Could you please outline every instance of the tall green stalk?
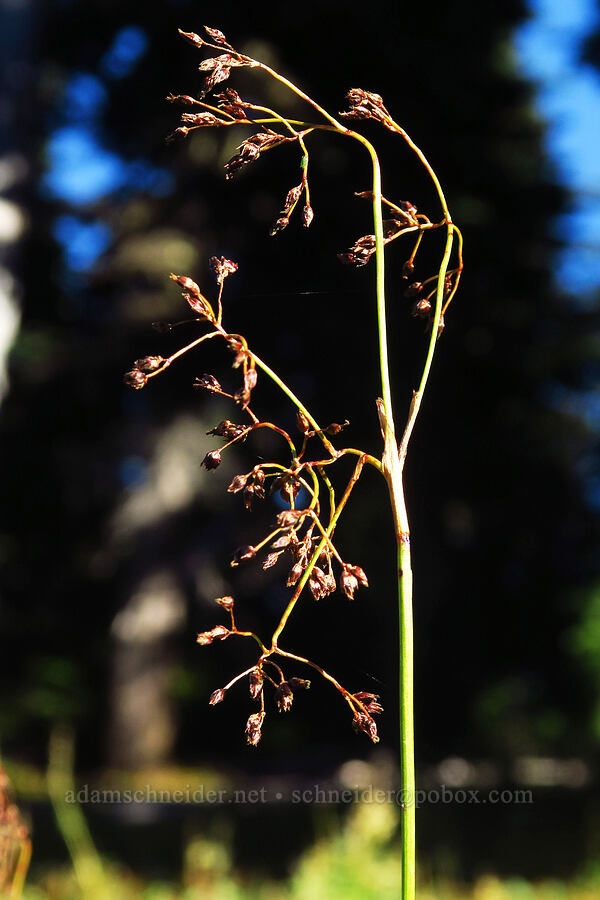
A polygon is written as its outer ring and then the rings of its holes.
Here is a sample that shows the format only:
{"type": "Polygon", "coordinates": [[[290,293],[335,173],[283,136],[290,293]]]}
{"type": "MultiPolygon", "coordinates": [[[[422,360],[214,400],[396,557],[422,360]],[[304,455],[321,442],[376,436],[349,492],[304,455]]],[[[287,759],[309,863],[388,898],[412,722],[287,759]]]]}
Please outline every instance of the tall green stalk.
{"type": "Polygon", "coordinates": [[[414,900],[416,889],[415,774],[414,727],[414,646],[413,623],[413,579],[411,561],[410,532],[403,486],[403,469],[409,442],[430,372],[443,310],[446,274],[452,250],[454,230],[441,186],[425,157],[403,130],[402,135],[417,154],[431,175],[443,207],[447,231],[446,245],[437,278],[436,299],[430,341],[418,390],[414,393],[405,430],[400,445],[396,441],[391,392],[386,323],[384,243],[380,165],[374,147],[360,134],[353,134],[367,149],[371,157],[373,174],[373,211],[376,248],[376,295],[382,398],[377,402],[384,445],[382,468],[387,482],[395,526],[397,549],[397,567],[399,642],[399,715],[400,761],[402,876],[402,900],[414,900]]]}

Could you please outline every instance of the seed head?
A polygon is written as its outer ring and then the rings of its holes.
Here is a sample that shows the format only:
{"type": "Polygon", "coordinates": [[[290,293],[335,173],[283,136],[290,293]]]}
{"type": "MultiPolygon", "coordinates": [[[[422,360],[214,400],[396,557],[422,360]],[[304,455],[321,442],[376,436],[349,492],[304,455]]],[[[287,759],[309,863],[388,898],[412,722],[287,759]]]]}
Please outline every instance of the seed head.
{"type": "Polygon", "coordinates": [[[284,205],[284,213],[289,213],[298,200],[302,192],[303,188],[303,184],[299,184],[288,191],[284,205]]]}
{"type": "Polygon", "coordinates": [[[212,692],[209,699],[209,705],[215,705],[219,703],[225,698],[226,692],[224,689],[220,688],[212,692]]]}
{"type": "Polygon", "coordinates": [[[357,578],[359,585],[364,587],[368,587],[368,580],[366,575],[363,569],[356,565],[347,565],[346,568],[357,578]]]}
{"type": "Polygon", "coordinates": [[[283,551],[273,552],[268,554],[264,561],[262,565],[263,570],[266,570],[270,568],[275,565],[279,557],[283,551]]]}
{"type": "Polygon", "coordinates": [[[213,435],[227,438],[229,440],[239,437],[247,431],[247,427],[235,424],[227,420],[222,420],[218,425],[206,432],[207,435],[213,435]]]}
{"type": "Polygon", "coordinates": [[[289,216],[285,215],[276,220],[276,221],[270,230],[270,235],[273,236],[279,232],[286,228],[289,223],[289,216]]]}
{"type": "Polygon", "coordinates": [[[197,634],[197,643],[203,645],[208,645],[217,640],[224,640],[232,633],[229,629],[222,625],[217,625],[212,630],[197,634]]]}
{"type": "Polygon", "coordinates": [[[324,429],[324,433],[332,436],[338,434],[351,423],[347,420],[342,423],[332,423],[324,429]]]}
{"type": "Polygon", "coordinates": [[[147,356],[135,361],[135,368],[147,372],[152,372],[159,368],[165,361],[162,356],[147,356]]]}
{"type": "Polygon", "coordinates": [[[234,605],[234,601],[233,597],[229,596],[225,596],[223,597],[215,598],[215,602],[228,611],[232,610],[234,605]]]}
{"type": "Polygon", "coordinates": [[[335,590],[335,580],[332,575],[326,574],[319,566],[314,566],[309,577],[309,588],[315,600],[319,600],[331,593],[335,590]]]}
{"type": "Polygon", "coordinates": [[[310,680],[300,678],[296,677],[288,678],[288,684],[293,691],[301,689],[309,689],[311,684],[310,680]]]}
{"type": "Polygon", "coordinates": [[[308,228],[311,224],[314,218],[314,212],[312,207],[310,204],[306,204],[303,209],[302,218],[303,223],[304,227],[308,228]]]}
{"type": "Polygon", "coordinates": [[[171,143],[180,139],[186,138],[189,133],[189,128],[185,126],[180,126],[168,135],[165,139],[166,143],[171,143]]]}
{"type": "Polygon", "coordinates": [[[250,695],[253,700],[258,700],[263,690],[263,676],[261,671],[256,667],[250,674],[249,679],[249,687],[250,695]]]}
{"type": "Polygon", "coordinates": [[[286,510],[278,514],[277,518],[277,522],[280,527],[285,528],[295,524],[308,515],[309,510],[286,510]]]}
{"type": "Polygon", "coordinates": [[[286,532],[280,535],[271,545],[272,548],[277,550],[281,549],[285,549],[290,543],[294,532],[290,531],[286,531],[286,532]]]}
{"type": "Polygon", "coordinates": [[[293,692],[288,683],[284,681],[277,688],[275,692],[275,701],[279,712],[286,712],[290,710],[293,702],[293,692]]]}
{"type": "Polygon", "coordinates": [[[204,28],[211,40],[218,44],[226,45],[227,41],[225,36],[220,30],[206,26],[204,28]]]}
{"type": "Polygon", "coordinates": [[[193,97],[189,95],[176,95],[169,93],[165,99],[171,103],[178,104],[184,106],[193,106],[198,105],[199,101],[193,97]]]}
{"type": "Polygon", "coordinates": [[[217,103],[220,109],[237,119],[247,119],[243,101],[234,89],[226,88],[223,92],[213,95],[213,98],[217,103]]]}
{"type": "Polygon", "coordinates": [[[205,374],[196,378],[194,384],[194,388],[205,390],[212,393],[222,393],[222,389],[218,380],[212,374],[205,374]]]}
{"type": "Polygon", "coordinates": [[[357,733],[361,731],[367,734],[374,743],[377,743],[379,740],[376,723],[372,717],[362,712],[356,712],[353,722],[354,729],[357,733]]]}
{"type": "Polygon", "coordinates": [[[178,30],[180,35],[189,41],[198,48],[202,46],[205,42],[200,36],[195,33],[191,32],[187,33],[178,28],[178,30]]]}
{"type": "Polygon", "coordinates": [[[236,272],[238,268],[238,264],[224,257],[218,257],[214,256],[209,259],[209,265],[216,277],[217,283],[222,283],[227,276],[236,272]]]}
{"type": "Polygon", "coordinates": [[[227,489],[228,492],[236,493],[240,491],[245,487],[248,480],[248,476],[240,474],[240,475],[235,476],[233,480],[227,489]]]}
{"type": "Polygon", "coordinates": [[[415,317],[428,319],[430,317],[431,309],[432,309],[430,301],[426,298],[422,298],[412,305],[411,315],[415,317]]]}
{"type": "Polygon", "coordinates": [[[253,558],[256,554],[257,551],[255,547],[251,545],[244,545],[235,550],[230,564],[232,568],[236,566],[242,561],[253,558]]]}
{"type": "Polygon", "coordinates": [[[290,571],[286,583],[288,587],[294,586],[300,578],[305,568],[304,563],[299,561],[293,567],[290,571]]]}
{"type": "Polygon", "coordinates": [[[198,113],[182,113],[181,120],[182,124],[197,127],[208,127],[223,124],[222,119],[215,117],[212,113],[204,112],[198,113]]]}
{"type": "Polygon", "coordinates": [[[354,591],[358,588],[359,584],[364,587],[368,587],[368,580],[363,570],[358,566],[344,564],[340,578],[340,585],[343,592],[349,599],[354,599],[354,591]]]}
{"type": "Polygon", "coordinates": [[[251,746],[256,746],[259,742],[261,738],[261,732],[262,726],[265,716],[264,712],[251,714],[247,722],[245,732],[247,743],[251,746]]]}
{"type": "Polygon", "coordinates": [[[362,702],[370,714],[378,714],[383,712],[383,708],[378,701],[379,701],[379,695],[367,692],[358,692],[353,695],[357,700],[362,702]]]}
{"type": "Polygon", "coordinates": [[[138,390],[144,387],[148,381],[148,377],[139,368],[135,368],[125,374],[123,378],[125,384],[134,389],[138,390]]]}
{"type": "Polygon", "coordinates": [[[219,450],[215,450],[206,454],[201,464],[208,470],[212,470],[217,468],[220,464],[222,460],[221,453],[219,450]]]}

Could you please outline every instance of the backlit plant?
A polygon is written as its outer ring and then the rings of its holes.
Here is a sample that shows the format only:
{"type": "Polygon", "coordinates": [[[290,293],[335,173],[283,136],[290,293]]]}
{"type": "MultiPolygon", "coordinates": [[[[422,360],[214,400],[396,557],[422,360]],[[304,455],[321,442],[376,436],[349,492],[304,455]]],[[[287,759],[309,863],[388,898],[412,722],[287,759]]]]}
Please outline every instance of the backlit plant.
{"type": "Polygon", "coordinates": [[[199,64],[205,80],[199,96],[169,95],[168,100],[185,108],[178,128],[168,138],[174,140],[205,128],[231,128],[240,125],[256,128],[224,166],[227,180],[265,153],[285,144],[297,146],[300,158],[300,180],[289,191],[271,231],[273,235],[287,227],[296,212],[307,229],[315,218],[310,198],[308,137],[322,130],[359,141],[371,156],[372,186],[356,195],[373,203],[373,233],[358,238],[351,247],[337,255],[342,263],[363,267],[374,257],[382,398],[376,399],[383,443],[381,456],[341,444],[345,422],[321,426],[281,378],[255,354],[244,337],[225,327],[222,304],[225,280],[236,272],[238,265],[222,256],[209,260],[217,287],[211,294],[186,275],[172,274],[203,333],[168,357],[148,356],[138,360],[124,378],[133,389],[142,388],[181,356],[210,340],[221,339],[234,355],[233,367],[241,374],[236,390],[227,391],[212,373],[196,378],[196,388],[230,399],[243,423],[223,420],[208,433],[224,440],[222,446],[206,454],[202,462],[207,470],[218,468],[224,452],[264,428],[278,435],[289,453],[286,463],[260,461],[247,472],[236,475],[227,490],[241,495],[246,508],[277,491],[287,506],[277,516],[268,534],[234,552],[232,566],[258,559],[266,569],[287,558],[286,583],[292,594],[268,641],[238,625],[239,617],[232,596],[216,598],[229,620],[197,636],[198,644],[205,645],[237,635],[257,643],[257,662],[211,694],[209,704],[218,704],[236,683],[246,678],[252,700],[258,705],[246,723],[246,739],[253,747],[259,743],[267,709],[265,693],[272,689],[277,710],[289,711],[295,692],[309,688],[309,680],[285,673],[288,664],[300,664],[320,674],[338,691],[350,710],[355,731],[366,733],[373,742],[379,741],[374,715],[383,712],[377,695],[366,691],[350,692],[317,662],[286,650],[280,639],[299,600],[308,593],[318,600],[338,590],[350,600],[359,588],[368,588],[367,576],[358,563],[346,561],[335,539],[336,526],[365,465],[378,469],[387,483],[397,542],[398,557],[401,781],[403,899],[415,896],[412,578],[409,529],[403,489],[403,468],[446,312],[456,291],[462,271],[462,236],[452,221],[439,180],[420,149],[392,117],[379,95],[355,87],[347,95],[347,109],[334,117],[299,88],[265,64],[235,50],[220,31],[206,27],[207,40],[194,33],[180,33],[199,50],[217,51],[199,64]],[[384,246],[401,239],[408,245],[402,272],[406,296],[412,299],[412,315],[426,320],[426,347],[421,379],[413,393],[405,428],[398,439],[394,425],[388,361],[384,280],[384,246]],[[408,144],[434,183],[441,209],[432,219],[409,201],[393,202],[382,196],[379,159],[371,142],[344,123],[373,119],[408,144]],[[261,70],[304,100],[314,121],[293,119],[268,107],[244,100],[234,89],[219,87],[237,67],[261,70]],[[252,404],[259,370],[273,381],[296,408],[297,435],[259,417],[252,404]],[[426,233],[442,229],[446,236],[438,271],[419,280],[416,276],[418,253],[426,233]],[[329,477],[331,465],[348,456],[356,458],[353,474],[339,497],[329,477]]]}

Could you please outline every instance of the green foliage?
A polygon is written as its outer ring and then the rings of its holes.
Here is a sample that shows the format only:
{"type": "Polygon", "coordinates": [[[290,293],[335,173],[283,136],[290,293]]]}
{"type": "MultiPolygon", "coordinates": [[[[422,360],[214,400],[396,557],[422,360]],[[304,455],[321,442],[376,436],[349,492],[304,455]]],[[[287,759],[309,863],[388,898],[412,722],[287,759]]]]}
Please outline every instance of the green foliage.
{"type": "Polygon", "coordinates": [[[590,591],[584,603],[578,624],[571,630],[569,643],[572,653],[577,657],[588,676],[593,695],[590,723],[591,730],[596,740],[600,744],[600,586],[590,591]]]}

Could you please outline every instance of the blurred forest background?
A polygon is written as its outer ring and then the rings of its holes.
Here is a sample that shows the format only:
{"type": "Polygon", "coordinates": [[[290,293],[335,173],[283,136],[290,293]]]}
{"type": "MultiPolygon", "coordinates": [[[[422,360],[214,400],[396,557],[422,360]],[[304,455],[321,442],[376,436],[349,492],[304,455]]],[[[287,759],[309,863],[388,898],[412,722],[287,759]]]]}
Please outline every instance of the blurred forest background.
{"type": "MultiPolygon", "coordinates": [[[[288,631],[288,647],[319,661],[352,689],[379,692],[384,706],[378,749],[352,732],[346,709],[318,680],[285,717],[268,716],[258,752],[244,746],[243,727],[251,706],[243,688],[212,710],[207,696],[254,659],[242,642],[199,648],[194,635],[222,621],[213,598],[231,592],[243,609],[242,623],[265,633],[287,597],[278,569],[228,568],[232,550],[262,534],[275,513],[271,501],[248,514],[224,488],[271,446],[251,441],[213,473],[198,466],[217,441],[205,432],[235,410],[191,389],[194,377],[208,371],[229,379],[229,354],[215,347],[188,358],[138,393],[124,387],[121,376],[138,356],[173,352],[190,332],[159,335],[151,321],[185,318],[185,305],[168,272],[188,274],[210,290],[209,256],[222,254],[240,263],[225,292],[225,321],[284,377],[320,422],[350,420],[348,442],[377,454],[381,450],[374,400],[378,393],[372,265],[356,270],[341,266],[335,255],[369,230],[369,205],[352,195],[370,186],[365,151],[331,135],[311,140],[311,190],[316,219],[308,232],[295,223],[274,239],[267,234],[288,189],[299,181],[297,153],[283,147],[225,183],[223,165],[241,139],[239,133],[200,132],[184,143],[164,144],[178,119],[165,94],[198,92],[200,55],[176,33],[208,25],[222,29],[236,47],[275,66],[335,114],[350,86],[376,91],[435,166],[465,240],[465,275],[445,329],[408,465],[407,484],[414,543],[418,762],[421,785],[532,787],[533,806],[423,808],[418,818],[422,876],[468,885],[487,874],[526,879],[583,877],[600,853],[600,798],[594,772],[600,750],[600,367],[598,238],[577,231],[578,203],[599,199],[600,181],[573,189],[546,142],[548,128],[514,41],[531,13],[523,2],[371,4],[203,4],[189,0],[150,2],[3,0],[2,23],[0,326],[6,356],[0,424],[3,465],[0,542],[2,572],[0,736],[2,755],[33,829],[33,875],[49,896],[64,896],[49,875],[68,858],[43,785],[51,732],[67,756],[73,735],[78,785],[241,786],[394,783],[396,675],[394,554],[382,483],[366,472],[340,528],[340,542],[371,583],[351,604],[337,595],[301,606],[288,631]]],[[[222,810],[213,806],[83,807],[99,851],[139,879],[176,885],[184,869],[206,896],[235,897],[235,877],[284,879],[329,825],[358,829],[358,847],[368,847],[354,811],[285,804],[222,810]],[[215,873],[229,866],[228,888],[216,888],[215,873]]],[[[411,319],[400,276],[405,256],[395,243],[387,257],[394,398],[402,421],[426,345],[421,321],[411,319]]],[[[436,196],[405,146],[369,124],[364,130],[381,151],[385,195],[437,216],[436,196]]],[[[572,59],[597,84],[600,50],[599,7],[580,1],[589,26],[572,59]]],[[[243,95],[297,110],[277,86],[242,70],[229,81],[243,95]]],[[[293,428],[294,412],[259,378],[257,411],[293,428]]],[[[391,896],[370,876],[362,894],[349,874],[338,896],[391,896]]]]}

